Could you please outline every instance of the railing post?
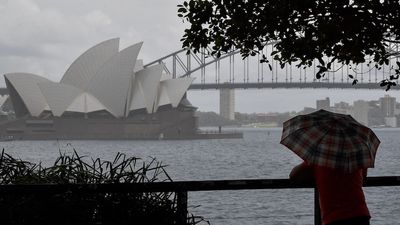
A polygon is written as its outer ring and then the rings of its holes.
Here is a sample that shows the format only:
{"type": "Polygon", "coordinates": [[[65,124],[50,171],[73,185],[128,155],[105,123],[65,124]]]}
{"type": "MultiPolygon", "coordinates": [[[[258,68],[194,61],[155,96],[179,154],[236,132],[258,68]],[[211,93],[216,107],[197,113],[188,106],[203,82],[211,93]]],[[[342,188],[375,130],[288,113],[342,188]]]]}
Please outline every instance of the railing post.
{"type": "Polygon", "coordinates": [[[188,196],[187,191],[178,191],[180,192],[176,192],[177,198],[177,224],[180,225],[186,225],[187,223],[187,208],[188,196]]]}
{"type": "Polygon", "coordinates": [[[320,225],[322,224],[321,221],[320,204],[319,203],[319,194],[317,188],[314,188],[314,225],[320,225]]]}

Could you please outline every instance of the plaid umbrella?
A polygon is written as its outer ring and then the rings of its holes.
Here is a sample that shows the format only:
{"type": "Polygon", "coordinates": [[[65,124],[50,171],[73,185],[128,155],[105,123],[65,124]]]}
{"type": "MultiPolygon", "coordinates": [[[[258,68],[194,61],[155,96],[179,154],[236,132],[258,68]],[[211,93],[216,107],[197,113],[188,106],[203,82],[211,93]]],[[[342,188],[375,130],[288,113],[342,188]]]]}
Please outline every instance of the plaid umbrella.
{"type": "Polygon", "coordinates": [[[380,141],[371,129],[359,123],[349,115],[335,113],[323,110],[320,110],[310,114],[297,116],[283,123],[283,129],[281,143],[287,147],[309,164],[344,170],[344,171],[351,172],[359,168],[363,168],[374,167],[375,157],[380,141]]]}

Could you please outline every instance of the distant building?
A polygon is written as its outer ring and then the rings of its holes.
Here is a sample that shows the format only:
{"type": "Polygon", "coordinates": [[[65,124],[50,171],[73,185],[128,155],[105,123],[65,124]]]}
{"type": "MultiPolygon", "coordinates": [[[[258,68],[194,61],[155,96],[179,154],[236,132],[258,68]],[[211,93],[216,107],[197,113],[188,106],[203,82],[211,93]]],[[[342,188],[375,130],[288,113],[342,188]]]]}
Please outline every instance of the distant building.
{"type": "Polygon", "coordinates": [[[332,109],[333,112],[344,114],[350,114],[350,109],[351,111],[349,103],[343,102],[338,102],[340,103],[335,103],[333,108],[332,109]]]}
{"type": "Polygon", "coordinates": [[[369,124],[368,121],[368,117],[369,109],[370,107],[368,102],[363,100],[358,100],[353,103],[353,109],[352,116],[359,122],[366,126],[370,125],[369,124]]]}
{"type": "Polygon", "coordinates": [[[304,109],[298,113],[301,114],[308,114],[316,111],[316,109],[314,108],[308,107],[304,107],[304,109]]]}
{"type": "Polygon", "coordinates": [[[396,102],[396,98],[392,97],[388,96],[390,95],[385,95],[384,97],[379,99],[382,112],[385,118],[386,117],[393,117],[395,114],[396,102]]]}
{"type": "Polygon", "coordinates": [[[235,100],[234,89],[221,89],[220,92],[220,116],[221,116],[227,119],[234,120],[235,118],[235,112],[234,114],[235,108],[235,100]]]}
{"type": "Polygon", "coordinates": [[[385,124],[384,118],[382,112],[380,108],[380,104],[378,104],[378,101],[370,101],[369,104],[368,123],[369,126],[381,126],[385,124]]]}
{"type": "Polygon", "coordinates": [[[386,117],[384,118],[385,126],[390,127],[397,127],[397,118],[395,117],[386,117]]]}
{"type": "Polygon", "coordinates": [[[322,100],[317,100],[316,102],[316,106],[317,110],[323,109],[325,110],[329,110],[330,108],[330,100],[327,96],[327,98],[322,100]]]}
{"type": "Polygon", "coordinates": [[[257,113],[256,115],[258,123],[259,122],[269,123],[276,122],[278,119],[279,114],[277,113],[257,113]]]}

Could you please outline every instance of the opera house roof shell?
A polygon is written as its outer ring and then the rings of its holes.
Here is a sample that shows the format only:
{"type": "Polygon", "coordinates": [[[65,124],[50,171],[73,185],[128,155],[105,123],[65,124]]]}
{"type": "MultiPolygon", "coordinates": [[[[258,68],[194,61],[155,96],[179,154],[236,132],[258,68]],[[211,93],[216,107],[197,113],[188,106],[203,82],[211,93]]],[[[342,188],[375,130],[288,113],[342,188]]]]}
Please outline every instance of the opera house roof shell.
{"type": "Polygon", "coordinates": [[[160,106],[169,105],[177,107],[194,78],[179,78],[173,79],[163,72],[161,64],[144,68],[142,60],[137,59],[142,43],[138,43],[119,51],[119,38],[115,38],[100,43],[85,52],[75,60],[67,70],[58,84],[38,75],[27,73],[13,73],[5,74],[6,84],[17,116],[29,114],[36,117],[41,115],[45,111],[49,111],[55,116],[60,117],[66,112],[88,113],[105,110],[117,118],[127,117],[132,110],[144,109],[149,113],[155,113],[160,106]]]}

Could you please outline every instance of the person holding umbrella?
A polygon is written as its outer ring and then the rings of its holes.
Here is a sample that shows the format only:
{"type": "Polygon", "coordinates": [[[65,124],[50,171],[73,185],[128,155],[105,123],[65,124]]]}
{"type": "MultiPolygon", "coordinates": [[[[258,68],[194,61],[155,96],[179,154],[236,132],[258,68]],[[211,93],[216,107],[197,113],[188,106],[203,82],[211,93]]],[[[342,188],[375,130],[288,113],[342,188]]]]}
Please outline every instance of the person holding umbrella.
{"type": "Polygon", "coordinates": [[[284,121],[281,143],[287,147],[305,161],[294,167],[289,175],[291,179],[304,181],[309,180],[315,181],[319,197],[322,225],[369,225],[371,217],[367,206],[362,188],[364,178],[367,173],[367,168],[374,168],[375,157],[380,141],[371,129],[359,123],[349,115],[334,113],[324,110],[320,110],[310,114],[297,116],[285,122],[284,121]]]}

